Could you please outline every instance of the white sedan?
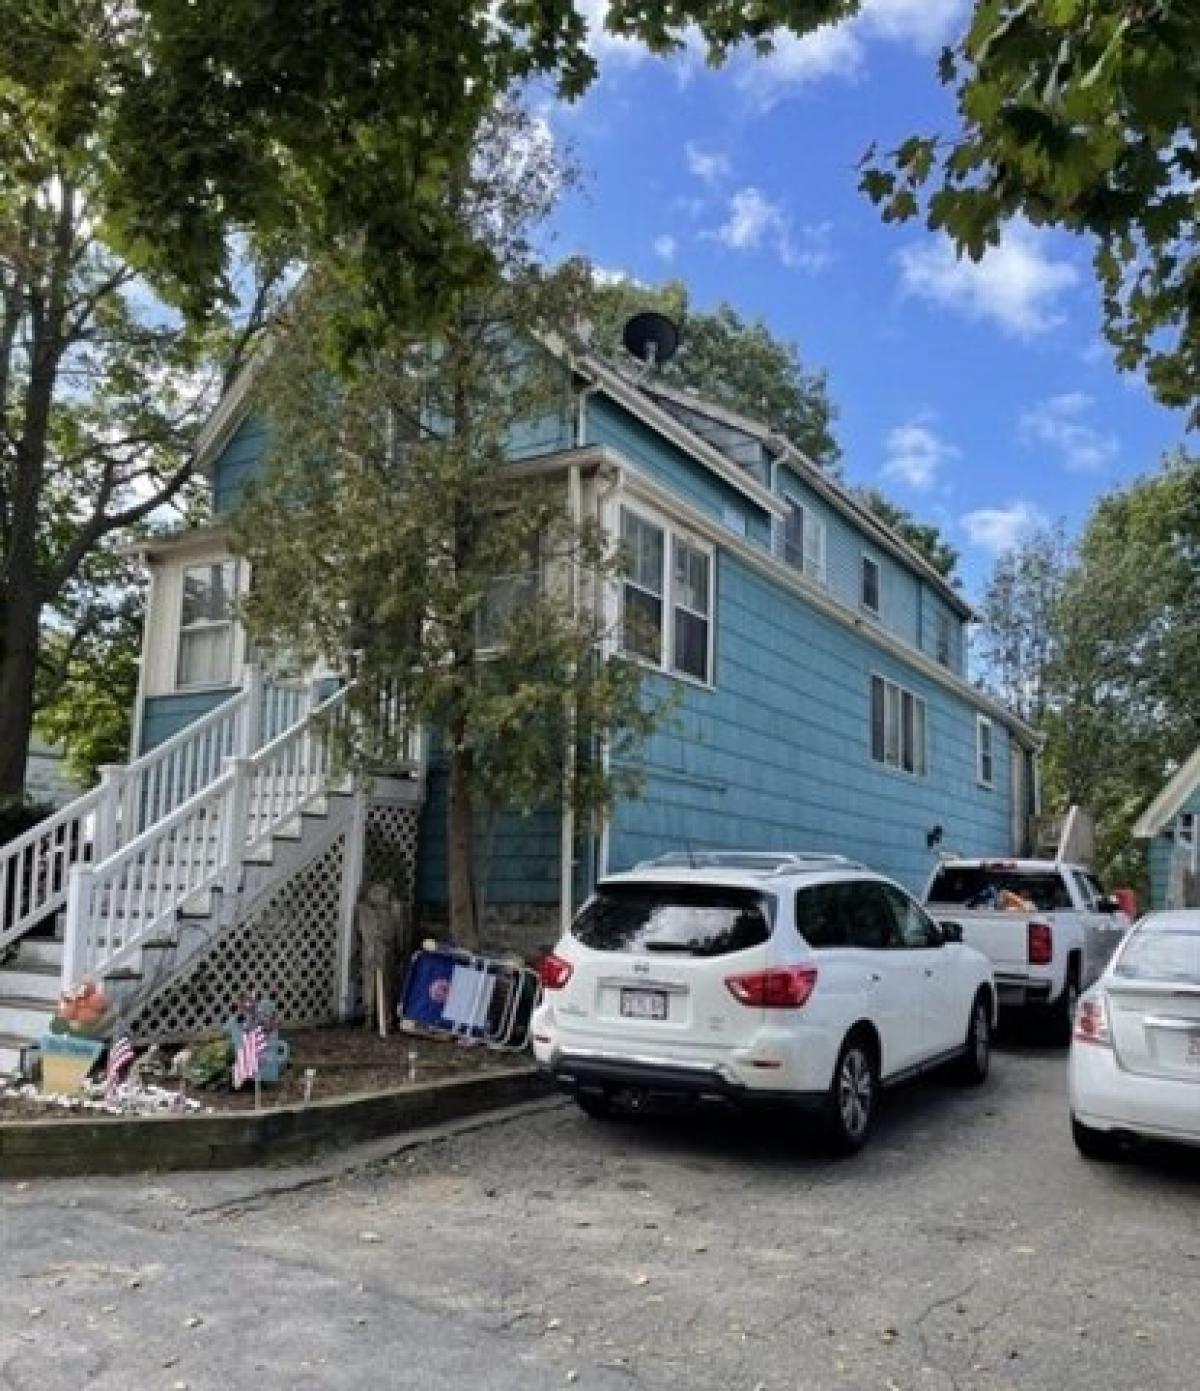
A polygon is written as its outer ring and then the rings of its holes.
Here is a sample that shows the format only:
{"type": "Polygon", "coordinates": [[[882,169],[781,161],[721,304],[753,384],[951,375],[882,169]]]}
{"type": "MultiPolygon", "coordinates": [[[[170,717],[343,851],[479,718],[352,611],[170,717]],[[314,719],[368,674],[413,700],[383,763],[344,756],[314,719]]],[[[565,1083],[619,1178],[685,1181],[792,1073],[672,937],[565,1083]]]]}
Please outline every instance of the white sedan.
{"type": "Polygon", "coordinates": [[[1200,1146],[1200,909],[1152,913],[1131,930],[1100,979],[1080,998],[1070,1055],[1070,1099],[1074,1140],[1085,1158],[1110,1159],[1131,1139],[1149,1138],[1200,1146]]]}

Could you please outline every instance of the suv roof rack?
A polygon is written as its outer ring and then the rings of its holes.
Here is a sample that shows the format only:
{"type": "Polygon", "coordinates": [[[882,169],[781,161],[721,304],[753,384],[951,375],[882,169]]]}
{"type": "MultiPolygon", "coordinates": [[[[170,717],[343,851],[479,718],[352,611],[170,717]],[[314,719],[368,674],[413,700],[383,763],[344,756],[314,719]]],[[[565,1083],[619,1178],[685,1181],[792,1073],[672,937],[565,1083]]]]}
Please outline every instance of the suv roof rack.
{"type": "Polygon", "coordinates": [[[851,869],[865,869],[865,865],[838,854],[810,851],[784,851],[778,852],[726,850],[671,851],[639,863],[635,869],[678,867],[697,868],[733,868],[760,872],[765,875],[822,867],[837,867],[851,869]]]}

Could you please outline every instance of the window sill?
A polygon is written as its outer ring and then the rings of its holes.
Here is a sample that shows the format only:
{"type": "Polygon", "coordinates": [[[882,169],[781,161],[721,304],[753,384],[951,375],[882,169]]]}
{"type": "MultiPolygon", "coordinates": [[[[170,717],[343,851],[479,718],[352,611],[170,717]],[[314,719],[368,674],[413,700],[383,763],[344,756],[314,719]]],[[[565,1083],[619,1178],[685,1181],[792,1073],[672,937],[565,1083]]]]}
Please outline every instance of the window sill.
{"type": "Polygon", "coordinates": [[[716,688],[715,681],[706,681],[686,673],[682,673],[668,667],[656,664],[647,658],[617,649],[614,655],[641,668],[650,674],[673,680],[703,691],[715,692],[716,688]]]}
{"type": "Polygon", "coordinates": [[[870,757],[870,766],[877,771],[913,782],[925,782],[929,776],[928,770],[922,773],[906,770],[870,757]]]}

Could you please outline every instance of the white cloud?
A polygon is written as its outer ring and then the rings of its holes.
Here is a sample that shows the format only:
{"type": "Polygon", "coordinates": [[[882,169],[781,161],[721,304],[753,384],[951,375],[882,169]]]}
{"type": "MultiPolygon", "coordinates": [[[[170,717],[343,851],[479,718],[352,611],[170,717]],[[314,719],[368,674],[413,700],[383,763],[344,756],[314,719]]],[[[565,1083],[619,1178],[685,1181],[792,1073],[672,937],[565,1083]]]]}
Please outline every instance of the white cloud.
{"type": "Polygon", "coordinates": [[[622,269],[602,266],[594,263],[590,268],[591,276],[595,284],[602,287],[626,283],[637,284],[636,279],[628,272],[622,269]]]}
{"type": "Polygon", "coordinates": [[[674,236],[667,234],[662,234],[655,238],[652,245],[655,255],[666,262],[673,260],[677,250],[677,243],[674,236]]]}
{"type": "Polygon", "coordinates": [[[727,219],[710,236],[733,250],[745,252],[766,248],[772,250],[784,266],[803,270],[815,274],[826,268],[834,258],[830,243],[833,228],[831,223],[805,225],[795,230],[789,217],[779,205],[772,202],[758,188],[750,186],[737,191],[729,198],[727,219]]]}
{"type": "Polygon", "coordinates": [[[1093,397],[1081,392],[1070,392],[1051,397],[1021,414],[1019,421],[1019,436],[1026,446],[1049,446],[1060,453],[1066,467],[1073,472],[1095,472],[1103,469],[1115,459],[1119,451],[1119,441],[1115,435],[1098,429],[1085,419],[1094,404],[1093,397]]]}
{"type": "Polygon", "coordinates": [[[766,108],[797,90],[827,79],[857,80],[865,70],[869,45],[876,40],[902,44],[929,53],[948,41],[963,21],[970,0],[864,0],[854,20],[821,27],[801,38],[782,30],[773,34],[774,49],[763,57],[747,49],[739,59],[737,75],[738,84],[766,108]]]}
{"type": "Polygon", "coordinates": [[[943,466],[961,457],[961,451],[936,433],[928,417],[918,417],[889,431],[886,440],[887,458],[882,470],[882,477],[900,482],[917,491],[924,491],[933,487],[943,466]]]}
{"type": "Polygon", "coordinates": [[[605,21],[609,8],[609,0],[577,0],[576,8],[585,20],[588,28],[587,47],[597,62],[616,61],[636,65],[649,56],[649,52],[640,41],[614,34],[605,28],[605,21]]]}
{"type": "Polygon", "coordinates": [[[714,184],[731,174],[731,165],[728,156],[718,151],[706,151],[689,141],[685,147],[686,160],[690,173],[708,184],[714,184]]]}
{"type": "Polygon", "coordinates": [[[1064,293],[1079,281],[1079,271],[1070,261],[1054,259],[1044,238],[1019,219],[1006,226],[1000,245],[986,252],[979,262],[957,256],[950,239],[941,235],[904,247],[898,255],[904,293],[959,311],[972,318],[991,320],[1013,335],[1026,338],[1045,333],[1064,320],[1059,306],[1064,293]]]}
{"type": "Polygon", "coordinates": [[[1046,515],[1034,504],[1025,500],[1016,500],[1004,506],[977,509],[961,517],[961,524],[971,543],[998,555],[1011,550],[1027,535],[1049,524],[1046,515]]]}

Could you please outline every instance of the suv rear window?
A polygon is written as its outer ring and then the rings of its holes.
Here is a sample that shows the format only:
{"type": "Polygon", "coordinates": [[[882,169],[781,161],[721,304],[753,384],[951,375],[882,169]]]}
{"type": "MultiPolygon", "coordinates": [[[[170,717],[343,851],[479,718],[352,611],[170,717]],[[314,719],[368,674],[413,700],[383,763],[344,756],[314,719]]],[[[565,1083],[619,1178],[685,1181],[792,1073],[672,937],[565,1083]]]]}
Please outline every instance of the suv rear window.
{"type": "Polygon", "coordinates": [[[770,936],[774,917],[774,899],[756,890],[704,885],[630,884],[602,887],[573,923],[571,934],[584,945],[597,950],[619,952],[670,952],[709,957],[728,954],[766,943],[770,936]]]}
{"type": "Polygon", "coordinates": [[[1073,907],[1068,888],[1060,874],[978,866],[949,866],[940,870],[933,881],[928,896],[928,902],[958,905],[968,909],[1021,911],[1023,904],[1029,904],[1031,911],[1051,911],[1073,907]]]}

